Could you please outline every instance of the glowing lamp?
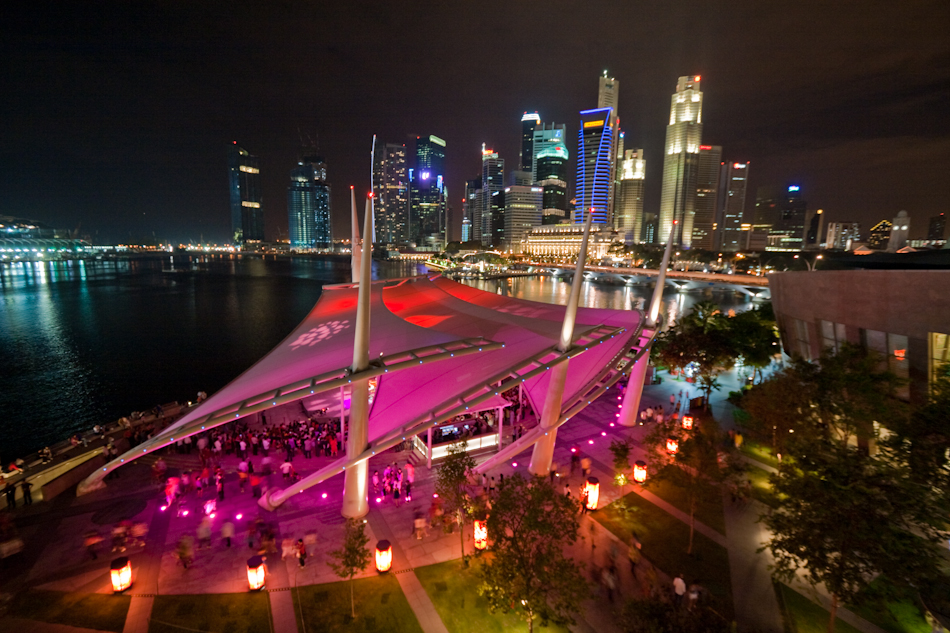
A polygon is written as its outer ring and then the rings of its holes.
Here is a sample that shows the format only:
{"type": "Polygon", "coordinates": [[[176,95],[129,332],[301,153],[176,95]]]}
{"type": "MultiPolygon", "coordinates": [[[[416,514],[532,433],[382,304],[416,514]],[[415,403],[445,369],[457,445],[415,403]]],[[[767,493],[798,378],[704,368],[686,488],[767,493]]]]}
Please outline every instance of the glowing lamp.
{"type": "Polygon", "coordinates": [[[205,514],[214,516],[213,515],[216,511],[216,500],[212,499],[204,503],[204,506],[203,506],[205,514]]]}
{"type": "Polygon", "coordinates": [[[633,471],[633,477],[635,482],[639,484],[643,484],[646,480],[647,476],[647,466],[645,462],[637,460],[635,463],[633,471]]]}
{"type": "Polygon", "coordinates": [[[128,557],[120,557],[112,561],[110,569],[112,586],[115,593],[123,592],[130,587],[132,582],[132,569],[130,561],[128,557]]]}
{"type": "Polygon", "coordinates": [[[668,438],[666,444],[666,448],[668,452],[672,455],[676,454],[678,450],[678,441],[674,438],[668,438]]]}
{"type": "Polygon", "coordinates": [[[247,577],[250,591],[255,591],[263,589],[265,582],[265,575],[264,558],[259,555],[251,557],[247,561],[247,577]]]}
{"type": "Polygon", "coordinates": [[[682,428],[690,431],[693,427],[693,416],[683,416],[682,421],[682,428]]]}
{"type": "Polygon", "coordinates": [[[587,494],[587,501],[586,506],[588,510],[596,510],[599,499],[599,480],[595,477],[588,477],[585,487],[587,494]]]}
{"type": "Polygon", "coordinates": [[[488,537],[487,534],[487,514],[484,518],[474,520],[474,545],[476,549],[483,550],[487,548],[488,537]]]}
{"type": "Polygon", "coordinates": [[[377,571],[381,573],[387,572],[391,569],[392,563],[392,548],[391,543],[387,540],[379,540],[376,546],[375,553],[375,562],[377,571]]]}

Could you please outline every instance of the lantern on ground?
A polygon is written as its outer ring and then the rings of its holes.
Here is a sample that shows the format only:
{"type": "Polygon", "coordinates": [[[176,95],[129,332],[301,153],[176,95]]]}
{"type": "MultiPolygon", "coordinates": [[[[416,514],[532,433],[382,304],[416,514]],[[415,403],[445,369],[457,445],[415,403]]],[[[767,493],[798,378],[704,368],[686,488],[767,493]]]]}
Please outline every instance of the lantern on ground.
{"type": "Polygon", "coordinates": [[[596,510],[599,499],[599,480],[595,477],[588,477],[585,488],[587,495],[587,501],[586,506],[588,510],[596,510]]]}
{"type": "Polygon", "coordinates": [[[633,471],[633,478],[636,483],[640,484],[644,483],[647,477],[647,466],[645,462],[637,460],[635,463],[633,471]]]}
{"type": "Polygon", "coordinates": [[[260,590],[264,587],[265,581],[265,575],[264,558],[259,555],[251,557],[247,561],[247,574],[249,589],[253,591],[260,590]]]}
{"type": "Polygon", "coordinates": [[[377,571],[381,573],[387,572],[391,569],[392,563],[392,548],[391,543],[387,540],[379,540],[376,546],[375,555],[375,562],[377,571]]]}
{"type": "Polygon", "coordinates": [[[690,431],[693,427],[693,416],[683,416],[682,421],[682,428],[690,431]]]}
{"type": "Polygon", "coordinates": [[[132,570],[130,561],[128,557],[120,557],[112,561],[110,570],[112,586],[115,593],[123,592],[131,586],[132,578],[132,570]]]}
{"type": "Polygon", "coordinates": [[[667,451],[672,455],[676,454],[678,450],[678,440],[672,437],[667,439],[666,446],[667,451]]]}
{"type": "Polygon", "coordinates": [[[484,515],[480,518],[474,520],[474,545],[477,550],[483,550],[487,548],[488,537],[487,532],[487,515],[484,515]]]}

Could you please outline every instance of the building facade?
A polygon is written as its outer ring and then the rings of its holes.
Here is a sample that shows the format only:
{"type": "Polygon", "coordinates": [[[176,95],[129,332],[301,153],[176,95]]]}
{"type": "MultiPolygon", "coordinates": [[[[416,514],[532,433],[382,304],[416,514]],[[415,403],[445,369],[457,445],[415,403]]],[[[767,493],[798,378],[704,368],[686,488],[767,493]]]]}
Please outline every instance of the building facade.
{"type": "Polygon", "coordinates": [[[520,163],[519,170],[524,171],[533,172],[534,147],[535,139],[535,132],[541,123],[540,115],[536,112],[532,113],[525,112],[521,120],[522,128],[521,144],[520,163]]]}
{"type": "Polygon", "coordinates": [[[235,141],[228,147],[228,157],[232,242],[237,245],[243,245],[249,242],[259,242],[264,240],[264,229],[259,159],[240,146],[235,141]]]}
{"type": "MultiPolygon", "coordinates": [[[[579,254],[585,226],[574,223],[566,224],[538,226],[531,229],[522,239],[522,252],[533,258],[557,261],[576,259],[579,254]]],[[[607,256],[615,235],[606,224],[592,224],[588,247],[588,259],[599,260],[607,256]]]]}
{"type": "Polygon", "coordinates": [[[933,216],[929,219],[929,223],[927,236],[927,240],[932,241],[940,241],[945,239],[946,227],[946,214],[941,212],[938,216],[933,216]]]}
{"type": "Polygon", "coordinates": [[[668,240],[675,221],[677,228],[673,241],[687,248],[691,245],[694,219],[699,157],[702,132],[702,94],[699,75],[679,77],[675,93],[672,95],[669,121],[666,134],[663,174],[657,241],[664,243],[668,240]]]}
{"type": "Polygon", "coordinates": [[[724,166],[721,160],[723,147],[711,145],[700,145],[697,172],[697,183],[691,247],[712,251],[715,247],[715,233],[718,229],[717,210],[719,199],[720,171],[724,166]]]}
{"type": "Polygon", "coordinates": [[[407,241],[408,194],[409,185],[406,148],[404,144],[385,143],[378,147],[374,156],[373,187],[377,242],[384,244],[399,244],[407,241]]]}
{"type": "Polygon", "coordinates": [[[542,188],[536,185],[524,184],[514,184],[505,188],[504,193],[505,198],[504,235],[503,248],[517,254],[522,252],[524,236],[536,226],[540,226],[542,217],[542,188]]]}
{"type": "Polygon", "coordinates": [[[886,248],[887,252],[896,252],[906,246],[909,232],[910,218],[906,211],[901,210],[894,219],[892,224],[887,246],[886,248]]]}
{"type": "Polygon", "coordinates": [[[743,226],[745,222],[745,208],[750,167],[750,162],[732,162],[724,165],[721,180],[725,189],[720,197],[722,205],[720,231],[720,249],[724,251],[735,252],[746,249],[743,245],[743,226]]]}
{"type": "Polygon", "coordinates": [[[876,224],[870,229],[867,244],[869,248],[877,250],[886,250],[890,236],[892,225],[890,221],[885,219],[876,224]]]}
{"type": "Polygon", "coordinates": [[[439,251],[445,248],[447,224],[447,188],[445,182],[445,141],[434,135],[417,137],[416,144],[415,167],[409,173],[409,184],[408,242],[420,250],[439,251]]]}
{"type": "Polygon", "coordinates": [[[827,231],[825,243],[825,248],[828,249],[851,251],[854,243],[860,242],[860,224],[856,222],[829,222],[827,226],[827,231]]]}
{"type": "Polygon", "coordinates": [[[643,207],[645,176],[645,161],[643,148],[633,150],[625,150],[624,155],[618,167],[619,193],[614,215],[614,228],[617,232],[619,237],[627,246],[639,243],[643,240],[644,211],[643,207]]]}
{"type": "Polygon", "coordinates": [[[482,245],[487,248],[502,248],[504,233],[504,170],[505,162],[498,154],[482,144],[482,166],[480,204],[481,210],[478,224],[473,222],[473,226],[479,233],[482,245]]]}
{"type": "Polygon", "coordinates": [[[576,203],[573,222],[577,224],[585,224],[588,212],[593,215],[593,222],[606,225],[611,219],[614,184],[614,168],[616,157],[616,129],[613,123],[615,117],[612,107],[581,111],[578,144],[575,193],[576,203]]]}
{"type": "Polygon", "coordinates": [[[569,202],[567,167],[569,153],[566,143],[566,125],[552,123],[541,125],[535,129],[533,147],[532,170],[534,180],[543,190],[543,224],[553,224],[569,220],[568,206],[569,202]]]}
{"type": "Polygon", "coordinates": [[[330,199],[330,186],[327,181],[327,169],[325,160],[319,156],[313,154],[304,156],[290,174],[291,183],[288,189],[288,215],[291,249],[305,251],[317,249],[329,249],[332,244],[332,233],[330,199]]]}
{"type": "Polygon", "coordinates": [[[805,241],[807,210],[807,203],[803,198],[800,185],[793,184],[788,186],[784,197],[779,200],[772,200],[773,221],[769,233],[767,251],[796,252],[803,250],[805,241]]]}

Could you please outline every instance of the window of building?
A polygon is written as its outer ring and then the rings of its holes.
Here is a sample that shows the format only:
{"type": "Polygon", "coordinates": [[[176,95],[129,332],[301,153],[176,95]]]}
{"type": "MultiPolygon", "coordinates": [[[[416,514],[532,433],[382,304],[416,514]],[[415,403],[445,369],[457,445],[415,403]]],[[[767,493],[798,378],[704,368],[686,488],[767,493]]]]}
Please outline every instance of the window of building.
{"type": "Polygon", "coordinates": [[[822,338],[822,345],[823,349],[829,348],[837,352],[840,350],[842,344],[847,342],[845,326],[846,325],[823,320],[819,320],[820,329],[822,338]]]}
{"type": "Polygon", "coordinates": [[[930,332],[929,337],[929,382],[932,384],[936,378],[936,375],[941,366],[950,361],[950,335],[943,333],[930,332]]]}
{"type": "Polygon", "coordinates": [[[910,393],[909,380],[908,336],[863,329],[863,343],[867,349],[878,353],[886,362],[886,369],[897,376],[904,383],[897,388],[896,395],[900,399],[909,400],[910,393]]]}
{"type": "Polygon", "coordinates": [[[811,353],[810,349],[808,328],[806,322],[799,319],[794,319],[794,333],[795,341],[793,345],[793,351],[798,353],[804,360],[811,360],[811,353]]]}

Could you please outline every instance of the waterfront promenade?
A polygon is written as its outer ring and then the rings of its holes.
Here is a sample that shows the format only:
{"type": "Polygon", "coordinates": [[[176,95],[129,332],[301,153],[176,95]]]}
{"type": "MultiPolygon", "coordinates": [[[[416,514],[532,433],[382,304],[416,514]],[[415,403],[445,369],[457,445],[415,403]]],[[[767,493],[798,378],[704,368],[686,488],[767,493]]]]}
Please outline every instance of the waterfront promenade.
{"type": "MultiPolygon", "coordinates": [[[[107,564],[114,556],[129,555],[135,572],[123,632],[146,633],[157,597],[186,594],[247,594],[245,562],[250,554],[245,538],[248,522],[260,513],[251,492],[239,493],[235,470],[238,460],[233,455],[224,459],[227,480],[224,501],[218,503],[210,548],[197,551],[194,564],[186,570],[177,563],[176,545],[183,534],[195,535],[200,513],[196,500],[187,497],[179,508],[162,509],[161,490],[150,480],[152,456],[126,466],[105,488],[78,499],[69,493],[12,513],[27,547],[22,554],[4,560],[0,589],[5,597],[28,590],[46,590],[76,594],[112,594],[107,564]],[[145,544],[120,553],[110,554],[107,537],[95,561],[83,549],[83,536],[93,529],[107,536],[112,525],[125,518],[149,525],[145,544]],[[226,519],[234,523],[237,532],[229,549],[219,535],[226,519]]],[[[292,499],[272,513],[259,514],[276,531],[278,554],[268,557],[267,599],[274,632],[295,633],[300,629],[293,596],[300,587],[339,581],[326,564],[329,552],[339,547],[342,534],[342,477],[336,477],[292,499]],[[280,559],[280,542],[285,538],[303,538],[315,534],[306,566],[301,569],[294,558],[280,559]]],[[[395,508],[391,499],[379,504],[372,498],[367,530],[371,546],[380,538],[394,543],[393,573],[423,631],[450,631],[439,612],[436,599],[422,583],[417,570],[461,557],[458,535],[432,530],[420,541],[411,534],[414,513],[427,511],[433,492],[433,473],[418,465],[412,501],[395,508]]],[[[697,531],[727,549],[736,616],[741,630],[782,631],[781,615],[767,570],[768,557],[756,551],[765,535],[754,520],[763,509],[754,502],[738,507],[725,500],[725,534],[699,522],[697,531]]],[[[616,390],[611,390],[560,430],[555,457],[562,475],[576,490],[581,471],[569,476],[570,446],[578,446],[592,461],[592,471],[604,483],[612,481],[610,439],[629,434],[635,447],[632,459],[636,459],[646,427],[622,430],[611,426],[616,408],[616,390]]],[[[624,561],[628,545],[602,526],[595,514],[582,517],[581,536],[572,553],[596,581],[611,554],[624,561]]],[[[603,589],[597,589],[573,631],[617,632],[614,618],[621,601],[609,602],[603,589]]],[[[3,617],[1,630],[76,632],[76,627],[47,623],[19,615],[3,617]]],[[[645,387],[643,405],[668,403],[670,394],[690,386],[667,378],[661,384],[645,387]]],[[[731,407],[723,396],[736,386],[735,376],[726,377],[723,392],[714,396],[713,410],[724,423],[731,423],[731,407]]],[[[642,579],[633,579],[626,564],[618,564],[621,597],[639,596],[642,579]]],[[[528,450],[488,474],[495,477],[527,472],[528,450]]],[[[389,451],[372,459],[370,470],[380,470],[393,461],[403,466],[410,454],[389,451]]],[[[163,456],[171,472],[198,466],[196,454],[163,456]]],[[[687,516],[651,492],[640,491],[641,496],[678,520],[687,521],[687,516]]],[[[297,456],[293,465],[305,476],[329,458],[307,459],[297,456]]],[[[841,617],[866,633],[878,633],[878,628],[846,612],[841,617]]],[[[608,484],[601,487],[601,506],[619,498],[619,488],[608,484]]],[[[684,570],[657,569],[660,586],[669,585],[669,574],[684,570]]],[[[471,553],[471,526],[466,532],[467,553],[471,553]]],[[[370,565],[363,577],[376,576],[370,565]]]]}

